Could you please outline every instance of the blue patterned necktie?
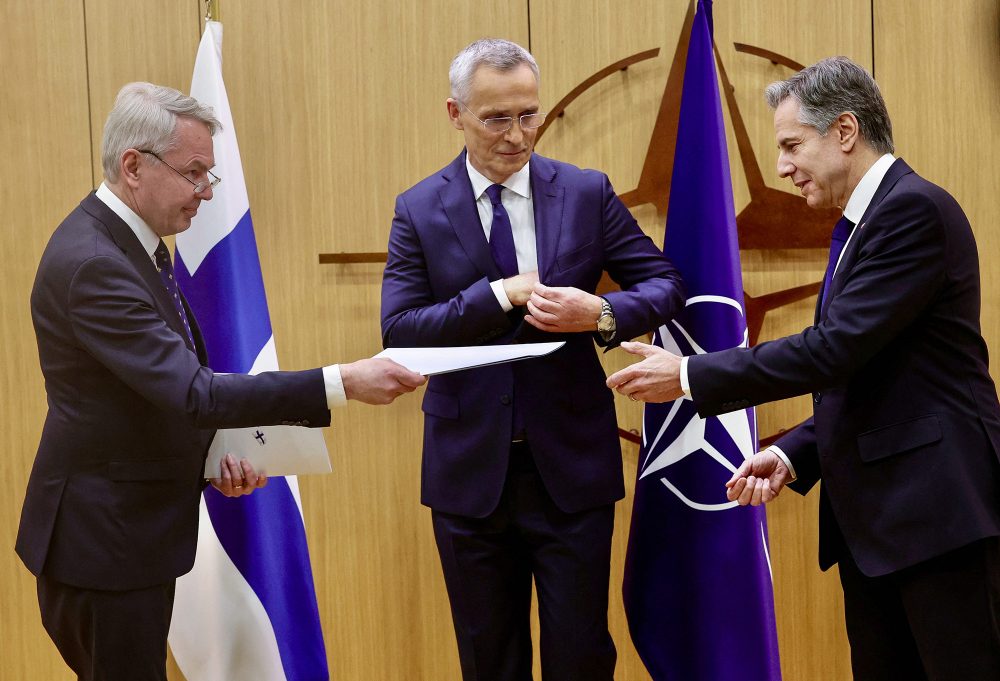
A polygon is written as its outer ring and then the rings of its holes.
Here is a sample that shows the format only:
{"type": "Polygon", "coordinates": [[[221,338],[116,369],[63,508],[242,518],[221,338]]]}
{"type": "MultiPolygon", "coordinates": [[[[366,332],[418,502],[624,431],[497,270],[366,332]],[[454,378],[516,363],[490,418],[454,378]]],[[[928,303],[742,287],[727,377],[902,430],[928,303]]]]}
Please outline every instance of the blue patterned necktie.
{"type": "Polygon", "coordinates": [[[513,277],[519,273],[510,219],[508,214],[501,200],[501,193],[504,187],[500,184],[494,184],[486,189],[486,193],[489,197],[493,207],[493,218],[489,241],[490,250],[493,258],[504,278],[513,277]]]}
{"type": "Polygon", "coordinates": [[[821,305],[821,310],[825,309],[828,295],[839,258],[854,226],[852,222],[845,217],[841,217],[836,224],[833,230],[831,238],[831,244],[828,265],[824,278],[821,305]]]}
{"type": "Polygon", "coordinates": [[[168,249],[162,240],[154,252],[155,262],[162,282],[167,291],[184,326],[188,338],[191,342],[191,347],[194,347],[193,337],[187,316],[180,298],[168,249]]]}

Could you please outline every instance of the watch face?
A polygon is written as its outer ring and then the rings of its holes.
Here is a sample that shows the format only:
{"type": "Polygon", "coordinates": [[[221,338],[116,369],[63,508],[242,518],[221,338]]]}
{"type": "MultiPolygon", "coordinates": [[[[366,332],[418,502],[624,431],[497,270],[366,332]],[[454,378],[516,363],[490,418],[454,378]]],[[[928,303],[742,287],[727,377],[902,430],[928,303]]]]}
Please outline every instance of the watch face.
{"type": "Polygon", "coordinates": [[[598,331],[610,331],[614,330],[615,326],[614,317],[610,315],[606,315],[599,318],[598,323],[598,331]]]}

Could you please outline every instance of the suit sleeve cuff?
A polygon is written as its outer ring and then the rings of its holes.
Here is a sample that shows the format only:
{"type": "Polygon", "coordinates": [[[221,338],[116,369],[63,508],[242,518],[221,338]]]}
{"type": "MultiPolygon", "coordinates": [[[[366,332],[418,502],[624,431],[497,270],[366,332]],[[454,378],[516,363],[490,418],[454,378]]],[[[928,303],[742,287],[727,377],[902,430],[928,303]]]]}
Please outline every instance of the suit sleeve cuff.
{"type": "Polygon", "coordinates": [[[502,308],[505,313],[513,310],[513,306],[509,300],[503,285],[503,280],[497,280],[489,283],[493,291],[493,292],[502,308]]]}
{"type": "Polygon", "coordinates": [[[688,375],[688,357],[684,356],[681,360],[680,369],[680,385],[685,397],[689,399],[693,399],[692,397],[688,375]]]}
{"type": "Polygon", "coordinates": [[[777,445],[771,445],[764,451],[771,451],[785,464],[789,471],[791,477],[788,482],[794,482],[797,478],[794,467],[785,453],[777,445]]]}
{"type": "Polygon", "coordinates": [[[339,365],[336,364],[323,367],[323,374],[328,408],[331,409],[336,406],[341,406],[345,404],[347,400],[339,365]]]}

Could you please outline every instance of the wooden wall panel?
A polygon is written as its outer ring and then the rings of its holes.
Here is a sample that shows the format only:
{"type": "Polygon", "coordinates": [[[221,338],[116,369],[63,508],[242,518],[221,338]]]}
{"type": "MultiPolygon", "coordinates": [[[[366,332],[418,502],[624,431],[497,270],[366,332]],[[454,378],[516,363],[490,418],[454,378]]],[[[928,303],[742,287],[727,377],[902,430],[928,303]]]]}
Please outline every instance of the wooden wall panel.
{"type": "Polygon", "coordinates": [[[0,168],[0,203],[6,215],[0,234],[0,250],[4,262],[0,278],[0,405],[4,450],[0,460],[0,479],[6,492],[0,501],[0,635],[4,653],[0,668],[0,679],[68,679],[72,677],[42,628],[35,593],[35,582],[13,551],[24,491],[45,414],[45,400],[28,303],[36,266],[49,235],[91,187],[87,78],[85,63],[83,10],[81,3],[67,3],[61,0],[5,0],[0,6],[0,147],[5,153],[0,168]]]}
{"type": "Polygon", "coordinates": [[[146,81],[188,92],[200,33],[199,24],[203,4],[197,0],[144,0],[140,2],[124,3],[111,0],[83,0],[86,17],[87,40],[86,44],[91,110],[95,187],[100,184],[102,177],[100,151],[104,122],[113,105],[116,94],[125,83],[136,81],[146,81]]]}
{"type": "Polygon", "coordinates": [[[1000,270],[996,253],[1000,252],[1000,201],[996,198],[1000,182],[1000,137],[996,132],[1000,127],[1000,5],[994,0],[960,0],[949,3],[923,3],[918,11],[904,0],[875,0],[875,71],[892,118],[896,152],[918,173],[948,190],[963,207],[976,235],[981,261],[982,304],[982,328],[991,352],[995,380],[1000,356],[1000,270]]]}

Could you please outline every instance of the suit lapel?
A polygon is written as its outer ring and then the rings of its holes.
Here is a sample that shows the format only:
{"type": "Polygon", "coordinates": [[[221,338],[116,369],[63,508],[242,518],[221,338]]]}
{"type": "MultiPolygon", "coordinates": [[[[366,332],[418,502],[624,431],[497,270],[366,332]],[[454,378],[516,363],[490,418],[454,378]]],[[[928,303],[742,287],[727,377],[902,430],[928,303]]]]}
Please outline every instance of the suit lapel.
{"type": "MultiPolygon", "coordinates": [[[[837,285],[838,281],[843,282],[846,275],[854,266],[857,256],[859,244],[863,236],[863,231],[871,216],[899,180],[906,175],[914,171],[900,158],[895,160],[883,178],[853,233],[842,254],[835,275],[830,284],[831,293],[827,304],[827,308],[841,287],[837,285]]],[[[816,322],[825,317],[824,310],[820,309],[820,301],[824,295],[821,289],[817,303],[816,322]]]]}
{"type": "Polygon", "coordinates": [[[492,280],[498,279],[502,276],[491,255],[476,205],[476,201],[465,165],[465,150],[441,173],[445,183],[438,192],[445,213],[470,261],[485,275],[492,280]]]}
{"type": "MultiPolygon", "coordinates": [[[[171,329],[180,335],[190,349],[194,350],[181,320],[161,280],[158,272],[150,257],[129,226],[92,192],[81,204],[85,211],[101,221],[107,229],[111,237],[143,279],[156,302],[161,316],[171,329]]],[[[191,316],[189,323],[194,320],[191,316]]]]}
{"type": "Polygon", "coordinates": [[[554,165],[546,158],[533,153],[531,160],[530,176],[535,227],[539,277],[542,282],[547,281],[555,263],[562,224],[565,188],[555,182],[557,173],[554,165]]]}

